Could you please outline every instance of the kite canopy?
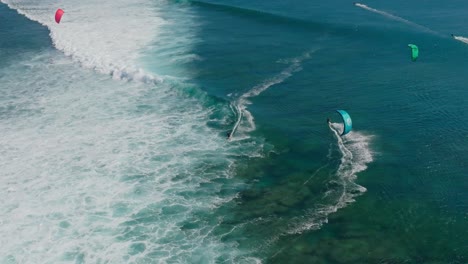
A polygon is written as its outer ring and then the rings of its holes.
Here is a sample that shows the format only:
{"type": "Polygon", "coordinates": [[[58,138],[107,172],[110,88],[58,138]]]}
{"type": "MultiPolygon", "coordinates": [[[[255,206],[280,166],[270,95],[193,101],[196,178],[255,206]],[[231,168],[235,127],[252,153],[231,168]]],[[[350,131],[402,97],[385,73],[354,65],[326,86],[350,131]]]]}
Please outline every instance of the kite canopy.
{"type": "Polygon", "coordinates": [[[352,121],[350,115],[344,110],[336,110],[341,116],[343,120],[344,128],[342,133],[341,136],[345,135],[351,131],[352,129],[352,121]]]}
{"type": "Polygon", "coordinates": [[[57,9],[56,13],[55,14],[55,19],[56,23],[60,23],[62,17],[64,13],[65,12],[61,9],[57,9]]]}
{"type": "Polygon", "coordinates": [[[418,59],[419,54],[419,50],[417,46],[413,44],[408,44],[408,47],[412,48],[411,49],[411,57],[412,61],[416,61],[417,57],[418,59]]]}

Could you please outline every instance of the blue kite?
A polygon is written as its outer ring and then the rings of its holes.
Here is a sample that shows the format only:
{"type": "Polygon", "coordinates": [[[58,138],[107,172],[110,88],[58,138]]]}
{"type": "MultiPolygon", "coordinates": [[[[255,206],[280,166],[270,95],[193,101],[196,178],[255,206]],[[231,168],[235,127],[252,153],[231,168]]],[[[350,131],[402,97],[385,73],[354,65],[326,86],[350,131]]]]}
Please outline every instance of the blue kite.
{"type": "Polygon", "coordinates": [[[336,110],[341,116],[343,120],[344,128],[342,133],[341,136],[345,135],[351,131],[352,129],[352,121],[350,115],[344,110],[336,110]]]}

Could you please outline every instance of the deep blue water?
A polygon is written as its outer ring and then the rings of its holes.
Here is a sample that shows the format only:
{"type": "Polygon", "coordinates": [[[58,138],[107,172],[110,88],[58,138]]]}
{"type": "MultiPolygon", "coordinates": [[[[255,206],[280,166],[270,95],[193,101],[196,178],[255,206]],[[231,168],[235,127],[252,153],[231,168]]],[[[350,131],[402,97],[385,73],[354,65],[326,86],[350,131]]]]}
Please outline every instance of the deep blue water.
{"type": "Polygon", "coordinates": [[[464,22],[468,4],[463,1],[400,1],[385,3],[366,3],[368,10],[343,1],[227,1],[140,1],[131,5],[123,1],[101,3],[109,12],[94,13],[93,4],[65,2],[67,18],[59,25],[49,22],[50,2],[42,1],[37,4],[26,1],[4,1],[36,21],[31,21],[2,4],[0,8],[0,89],[5,90],[0,98],[0,125],[5,135],[0,143],[4,172],[1,189],[8,196],[0,213],[3,223],[1,245],[12,239],[0,252],[5,263],[53,262],[104,263],[468,263],[468,179],[468,126],[468,92],[467,88],[468,44],[449,36],[468,37],[464,22]],[[353,132],[341,139],[326,124],[327,117],[339,124],[336,109],[346,109],[353,119],[353,132]],[[412,63],[408,43],[419,45],[420,57],[412,63]],[[231,139],[226,141],[226,132],[234,132],[231,139]],[[145,9],[143,18],[133,13],[145,9]]]}

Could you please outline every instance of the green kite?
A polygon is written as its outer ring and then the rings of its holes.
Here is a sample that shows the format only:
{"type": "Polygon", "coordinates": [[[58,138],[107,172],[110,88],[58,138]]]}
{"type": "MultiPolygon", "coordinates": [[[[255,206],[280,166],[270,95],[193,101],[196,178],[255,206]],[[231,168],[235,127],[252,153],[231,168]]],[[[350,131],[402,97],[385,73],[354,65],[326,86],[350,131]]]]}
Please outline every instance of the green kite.
{"type": "Polygon", "coordinates": [[[417,46],[413,44],[408,44],[408,47],[412,48],[411,49],[411,57],[412,61],[416,61],[417,57],[418,59],[419,54],[419,50],[417,46]]]}

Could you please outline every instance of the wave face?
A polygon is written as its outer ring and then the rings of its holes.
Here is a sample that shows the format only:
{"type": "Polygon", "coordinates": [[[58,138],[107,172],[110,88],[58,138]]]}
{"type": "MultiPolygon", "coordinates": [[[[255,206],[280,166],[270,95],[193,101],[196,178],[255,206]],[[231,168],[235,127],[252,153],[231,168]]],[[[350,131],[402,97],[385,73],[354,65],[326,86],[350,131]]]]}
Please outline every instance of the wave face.
{"type": "MultiPolygon", "coordinates": [[[[221,236],[212,233],[221,219],[216,213],[216,208],[235,198],[243,183],[232,178],[236,158],[260,155],[258,143],[249,145],[229,144],[219,129],[206,124],[226,125],[223,116],[230,113],[228,105],[213,100],[191,85],[143,71],[139,61],[142,52],[157,36],[172,34],[161,27],[167,22],[158,17],[165,4],[140,1],[129,4],[122,1],[79,2],[63,1],[60,7],[66,11],[60,25],[54,24],[53,15],[57,6],[53,1],[3,1],[23,15],[48,27],[54,46],[69,57],[50,49],[40,49],[17,57],[15,63],[0,68],[0,127],[2,134],[0,141],[0,190],[3,195],[0,213],[0,263],[150,263],[157,259],[160,263],[211,263],[232,260],[257,262],[254,258],[243,258],[235,243],[224,243],[221,236]],[[187,95],[186,90],[196,90],[197,96],[187,95]],[[85,68],[92,68],[107,75],[98,74],[85,68]],[[135,80],[130,82],[112,79],[135,80]],[[86,67],[77,67],[76,62],[86,67]]],[[[191,45],[188,41],[178,45],[188,51],[191,45]]],[[[20,37],[16,41],[26,41],[20,37]]]]}

